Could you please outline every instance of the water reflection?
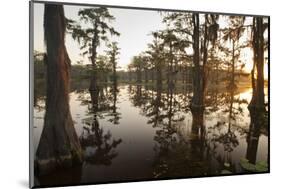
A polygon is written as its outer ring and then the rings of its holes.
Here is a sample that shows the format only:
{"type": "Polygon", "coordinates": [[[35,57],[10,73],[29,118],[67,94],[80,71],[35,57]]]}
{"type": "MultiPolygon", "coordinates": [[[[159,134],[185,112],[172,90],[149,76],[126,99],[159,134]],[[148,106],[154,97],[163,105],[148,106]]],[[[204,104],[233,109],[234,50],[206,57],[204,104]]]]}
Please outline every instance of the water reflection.
{"type": "MultiPolygon", "coordinates": [[[[236,172],[235,166],[232,158],[232,154],[234,150],[239,144],[239,139],[243,134],[243,132],[237,133],[237,131],[243,130],[240,125],[236,123],[237,116],[243,116],[243,110],[240,105],[246,102],[234,96],[235,90],[231,89],[225,93],[222,93],[219,98],[217,96],[215,102],[221,105],[214,104],[215,108],[211,111],[218,111],[218,107],[222,108],[222,105],[224,105],[222,111],[225,115],[225,120],[218,120],[213,126],[209,128],[209,133],[212,133],[211,140],[215,149],[219,144],[222,148],[224,153],[216,155],[216,160],[220,163],[221,167],[232,172],[236,172]]],[[[218,95],[217,91],[214,96],[218,95]]]]}
{"type": "MultiPolygon", "coordinates": [[[[70,97],[71,111],[82,147],[85,152],[85,161],[81,168],[81,174],[76,179],[82,183],[95,182],[128,180],[133,179],[170,178],[221,174],[226,170],[232,173],[242,173],[246,171],[240,165],[240,159],[245,158],[254,164],[259,161],[267,161],[268,149],[267,127],[266,123],[256,122],[255,115],[249,113],[247,106],[251,97],[251,90],[247,88],[240,88],[236,90],[218,89],[208,90],[206,94],[205,109],[201,111],[191,111],[189,107],[193,91],[187,87],[175,86],[170,88],[160,85],[121,85],[117,86],[107,85],[100,86],[98,91],[88,91],[87,84],[79,84],[72,84],[73,88],[70,97]]],[[[40,137],[42,124],[37,118],[44,116],[44,94],[36,95],[35,118],[37,126],[34,137],[40,137]]],[[[66,176],[76,170],[74,169],[59,173],[66,176]]],[[[55,175],[49,177],[48,183],[56,182],[55,175]]],[[[67,178],[64,184],[71,183],[67,178]]],[[[41,183],[45,179],[39,179],[41,183]]]]}
{"type": "Polygon", "coordinates": [[[114,95],[113,104],[113,108],[106,106],[104,102],[105,100],[105,96],[102,89],[101,91],[97,90],[89,90],[91,99],[91,106],[88,106],[92,116],[83,120],[85,126],[83,126],[83,130],[79,139],[83,150],[85,150],[85,160],[87,163],[96,164],[110,165],[113,158],[115,158],[118,154],[114,149],[123,141],[120,139],[116,140],[114,139],[110,143],[112,136],[111,131],[104,132],[103,128],[100,127],[99,119],[98,115],[99,111],[103,111],[107,108],[109,109],[113,109],[114,117],[114,124],[117,124],[118,119],[116,117],[116,94],[117,90],[113,90],[114,95]],[[103,100],[102,106],[100,106],[99,99],[103,100]]]}
{"type": "Polygon", "coordinates": [[[97,117],[97,115],[94,115],[94,119],[85,121],[86,125],[89,125],[83,127],[83,131],[79,139],[83,150],[85,150],[85,161],[88,163],[95,164],[110,165],[113,158],[117,157],[118,153],[114,150],[122,141],[121,139],[115,140],[114,138],[112,142],[111,141],[112,135],[110,131],[107,131],[105,134],[104,131],[100,126],[97,117]]]}
{"type": "MultiPolygon", "coordinates": [[[[266,113],[262,111],[257,112],[251,111],[250,110],[251,120],[247,137],[247,146],[246,159],[249,160],[250,163],[255,164],[257,163],[257,159],[258,155],[257,156],[258,151],[259,141],[260,137],[263,133],[267,135],[268,130],[268,126],[266,121],[264,120],[267,120],[267,113],[266,113]]],[[[263,161],[268,161],[268,159],[267,159],[263,161]]]]}

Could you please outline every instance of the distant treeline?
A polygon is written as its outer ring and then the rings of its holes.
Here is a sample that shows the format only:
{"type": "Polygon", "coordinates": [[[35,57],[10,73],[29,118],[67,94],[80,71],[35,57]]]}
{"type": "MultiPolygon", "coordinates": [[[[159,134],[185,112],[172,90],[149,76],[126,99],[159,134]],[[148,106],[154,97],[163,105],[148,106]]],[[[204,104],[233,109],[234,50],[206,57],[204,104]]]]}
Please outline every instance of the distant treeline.
{"type": "MultiPolygon", "coordinates": [[[[148,69],[140,72],[136,71],[127,71],[121,70],[117,71],[117,78],[119,82],[125,83],[129,82],[130,83],[138,82],[139,75],[141,75],[141,83],[155,82],[157,79],[156,71],[153,69],[148,69]]],[[[79,64],[71,65],[71,79],[90,79],[92,73],[91,64],[85,65],[79,64]]],[[[175,82],[185,84],[192,84],[193,72],[194,67],[190,66],[191,67],[186,67],[179,70],[175,77],[175,82]]],[[[232,74],[226,70],[211,70],[209,74],[210,82],[213,84],[217,84],[222,81],[227,81],[232,74]]],[[[44,79],[46,75],[46,67],[44,63],[43,58],[39,58],[35,57],[34,74],[35,79],[44,79]]],[[[113,81],[113,73],[110,69],[106,69],[98,68],[98,72],[97,72],[99,76],[100,82],[107,82],[109,83],[113,81]]],[[[237,77],[235,77],[241,81],[250,82],[250,74],[243,72],[236,72],[237,77]]],[[[162,79],[163,84],[168,81],[167,76],[162,79]]],[[[169,71],[162,70],[164,77],[169,71]]]]}

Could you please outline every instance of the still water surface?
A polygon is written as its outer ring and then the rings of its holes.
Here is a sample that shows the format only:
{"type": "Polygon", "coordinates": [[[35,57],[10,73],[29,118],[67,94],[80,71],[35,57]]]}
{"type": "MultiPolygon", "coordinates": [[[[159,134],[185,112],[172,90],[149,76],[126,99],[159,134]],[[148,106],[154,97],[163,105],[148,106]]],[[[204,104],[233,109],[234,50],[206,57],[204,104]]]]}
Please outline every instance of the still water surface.
{"type": "MultiPolygon", "coordinates": [[[[256,158],[252,161],[267,161],[268,153],[268,132],[266,128],[262,128],[260,134],[257,138],[257,149],[250,149],[247,140],[250,123],[250,116],[247,107],[251,97],[251,88],[243,87],[234,92],[219,90],[208,91],[206,99],[206,106],[203,116],[193,115],[188,107],[192,96],[191,90],[185,87],[172,89],[157,89],[150,86],[119,84],[116,92],[113,87],[109,85],[102,87],[99,94],[91,94],[86,87],[79,86],[70,93],[70,107],[76,130],[85,153],[85,160],[82,165],[68,170],[63,170],[41,178],[35,178],[41,185],[59,184],[96,183],[102,182],[140,180],[166,178],[188,177],[214,175],[221,175],[223,170],[227,170],[232,173],[245,173],[239,163],[241,158],[247,158],[247,149],[251,156],[256,158]]],[[[34,115],[34,152],[36,152],[42,130],[44,117],[44,95],[37,95],[35,100],[34,115]]]]}

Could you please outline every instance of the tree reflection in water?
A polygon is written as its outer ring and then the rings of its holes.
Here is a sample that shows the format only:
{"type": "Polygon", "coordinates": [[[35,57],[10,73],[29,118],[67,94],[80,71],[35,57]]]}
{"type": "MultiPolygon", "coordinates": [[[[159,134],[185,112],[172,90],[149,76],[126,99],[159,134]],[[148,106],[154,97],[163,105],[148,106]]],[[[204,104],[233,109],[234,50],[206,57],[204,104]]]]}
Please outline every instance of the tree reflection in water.
{"type": "Polygon", "coordinates": [[[251,121],[247,137],[247,146],[246,159],[249,160],[250,163],[255,164],[257,163],[257,156],[259,140],[261,134],[267,131],[268,127],[266,123],[267,117],[267,112],[263,110],[264,111],[256,111],[250,110],[251,120],[251,121]]]}
{"type": "MultiPolygon", "coordinates": [[[[155,159],[153,165],[153,174],[155,178],[191,176],[222,174],[223,169],[233,173],[241,171],[241,169],[237,170],[237,161],[233,162],[233,152],[239,145],[240,141],[246,134],[248,129],[242,125],[240,121],[244,118],[245,110],[244,106],[248,104],[247,100],[240,97],[238,91],[229,89],[225,92],[218,92],[218,90],[208,91],[206,98],[206,105],[204,110],[200,111],[190,111],[186,104],[191,101],[189,89],[179,94],[176,93],[177,89],[173,88],[164,89],[160,86],[152,87],[142,91],[142,86],[129,86],[130,99],[133,105],[140,108],[143,116],[144,114],[148,119],[147,124],[151,124],[153,128],[157,128],[154,138],[156,143],[154,147],[155,155],[155,159]],[[192,115],[192,120],[189,132],[183,131],[188,118],[186,114],[192,115]],[[207,116],[209,126],[207,126],[205,120],[207,116]],[[209,124],[216,122],[213,126],[209,124]],[[218,119],[218,115],[223,116],[218,119]]],[[[251,153],[248,148],[247,154],[251,153]]],[[[256,157],[257,153],[252,155],[256,157]]],[[[251,145],[255,145],[252,141],[251,145]]],[[[252,150],[252,147],[248,147],[252,150]]]]}
{"type": "MultiPolygon", "coordinates": [[[[77,91],[72,97],[79,97],[74,100],[80,102],[82,109],[76,110],[77,114],[83,113],[77,124],[81,143],[86,155],[84,165],[85,170],[109,170],[113,172],[120,169],[120,165],[116,165],[115,162],[124,161],[124,157],[128,163],[136,164],[133,160],[129,161],[125,158],[131,158],[131,154],[124,155],[124,149],[134,148],[135,142],[142,142],[146,144],[142,149],[136,149],[133,153],[142,154],[140,158],[148,158],[135,167],[142,172],[136,174],[136,176],[160,178],[172,178],[223,174],[223,169],[233,173],[241,173],[248,172],[240,166],[240,158],[247,158],[251,164],[255,164],[261,160],[266,162],[267,144],[267,122],[257,122],[258,114],[249,114],[247,107],[249,99],[242,95],[248,94],[246,89],[228,90],[222,89],[207,90],[205,97],[205,107],[203,111],[191,111],[189,107],[192,94],[191,88],[176,86],[168,89],[166,85],[121,85],[117,87],[106,85],[100,87],[99,91],[90,93],[87,89],[77,91]],[[138,131],[145,132],[146,139],[133,140],[140,136],[140,132],[135,132],[134,127],[138,131]],[[140,122],[133,126],[127,123],[134,123],[134,117],[129,115],[140,116],[140,122]],[[258,153],[259,145],[265,146],[264,151],[258,153]],[[122,139],[113,139],[116,131],[122,139]],[[148,153],[143,153],[144,148],[148,153]],[[119,119],[123,119],[121,124],[119,119]]],[[[87,172],[83,172],[86,178],[90,177],[87,172]]],[[[116,171],[112,176],[118,176],[116,171]]],[[[41,105],[39,99],[37,104],[41,105]]]]}
{"type": "Polygon", "coordinates": [[[101,111],[104,111],[104,108],[108,109],[113,110],[114,115],[114,120],[113,122],[117,124],[119,119],[118,114],[116,114],[117,88],[118,87],[114,87],[113,92],[113,106],[104,105],[105,98],[103,90],[99,91],[95,90],[90,90],[91,101],[90,113],[93,117],[88,118],[84,120],[84,124],[82,133],[80,137],[81,146],[85,152],[85,160],[87,163],[94,164],[110,165],[113,158],[117,157],[118,153],[114,149],[123,141],[120,139],[116,140],[112,139],[112,135],[110,131],[104,132],[103,128],[100,126],[98,113],[101,111]],[[99,99],[103,100],[103,103],[99,103],[99,99]],[[103,104],[103,106],[99,105],[103,104]]]}
{"type": "Polygon", "coordinates": [[[206,168],[207,163],[204,161],[210,161],[206,157],[204,133],[203,116],[203,112],[197,112],[193,114],[192,131],[191,137],[187,139],[184,135],[179,132],[180,129],[183,125],[185,117],[185,113],[181,110],[186,109],[186,100],[189,100],[190,95],[175,94],[176,89],[173,87],[166,89],[166,94],[161,85],[156,87],[156,92],[147,90],[139,92],[141,91],[137,87],[135,91],[131,85],[129,88],[132,103],[136,106],[142,107],[143,114],[148,118],[148,124],[157,129],[154,137],[155,143],[154,149],[155,153],[155,159],[153,165],[153,174],[155,178],[168,177],[178,177],[190,175],[198,175],[202,174],[202,170],[206,168]]]}
{"type": "Polygon", "coordinates": [[[109,107],[109,113],[106,115],[110,118],[107,120],[111,122],[116,125],[120,124],[119,123],[120,118],[121,120],[121,114],[122,113],[118,112],[118,107],[116,106],[117,100],[117,95],[119,91],[117,87],[118,86],[113,86],[110,90],[111,95],[110,98],[112,102],[110,106],[109,107]]]}
{"type": "Polygon", "coordinates": [[[180,122],[184,121],[182,118],[178,119],[174,119],[171,113],[170,114],[168,110],[168,124],[166,125],[164,124],[159,127],[160,129],[156,131],[155,140],[157,143],[154,149],[156,154],[154,164],[154,171],[153,173],[155,178],[167,178],[165,177],[171,178],[187,176],[195,176],[210,173],[209,166],[211,161],[205,139],[205,128],[203,116],[203,111],[192,112],[192,118],[191,133],[187,138],[185,134],[180,134],[179,131],[178,125],[183,126],[180,122]]]}

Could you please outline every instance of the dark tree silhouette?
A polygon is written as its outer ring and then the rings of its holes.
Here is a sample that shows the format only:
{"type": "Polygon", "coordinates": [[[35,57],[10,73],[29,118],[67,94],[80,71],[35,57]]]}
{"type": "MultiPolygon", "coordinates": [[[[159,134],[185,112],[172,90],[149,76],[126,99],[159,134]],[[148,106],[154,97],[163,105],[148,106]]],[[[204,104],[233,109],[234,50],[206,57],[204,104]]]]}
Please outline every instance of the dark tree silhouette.
{"type": "Polygon", "coordinates": [[[98,77],[100,82],[107,82],[108,80],[108,76],[110,72],[111,74],[112,68],[109,58],[110,57],[108,57],[104,55],[99,55],[97,56],[96,65],[97,63],[98,77]]]}
{"type": "MultiPolygon", "coordinates": [[[[193,38],[193,64],[194,68],[193,73],[193,96],[191,104],[191,109],[194,111],[198,111],[196,110],[204,108],[204,104],[205,92],[207,84],[207,76],[206,69],[208,57],[208,50],[210,41],[213,45],[217,39],[217,33],[219,26],[217,23],[218,15],[211,15],[205,14],[205,20],[203,26],[203,31],[200,26],[200,17],[198,13],[193,13],[192,17],[193,29],[192,40],[193,38]],[[200,32],[201,29],[203,32],[200,32]]],[[[197,110],[200,111],[202,110],[197,110]]]]}
{"type": "Polygon", "coordinates": [[[253,24],[252,33],[253,37],[252,42],[253,49],[254,59],[253,67],[251,75],[252,77],[252,84],[253,92],[252,99],[249,106],[250,109],[264,110],[265,108],[264,93],[264,48],[265,44],[264,39],[264,31],[267,29],[268,25],[264,22],[262,17],[254,17],[253,20],[253,24]],[[255,70],[257,71],[256,76],[257,74],[257,79],[255,79],[255,70]]]}
{"type": "Polygon", "coordinates": [[[245,20],[245,16],[232,16],[228,18],[229,22],[229,27],[223,30],[223,38],[224,42],[230,42],[231,44],[231,48],[229,49],[223,49],[227,51],[228,56],[231,56],[231,63],[229,63],[229,65],[231,69],[230,80],[229,87],[232,88],[237,88],[236,84],[235,83],[235,73],[237,65],[238,59],[239,58],[241,49],[245,47],[245,45],[243,44],[241,44],[240,39],[243,34],[243,33],[245,30],[244,24],[245,20]]]}
{"type": "Polygon", "coordinates": [[[153,66],[156,70],[156,79],[157,87],[160,88],[162,87],[160,87],[162,84],[162,75],[163,63],[164,59],[162,54],[163,48],[163,44],[160,43],[159,35],[161,35],[157,32],[153,32],[153,39],[152,43],[148,44],[148,48],[150,48],[145,52],[150,56],[150,60],[153,66]]]}
{"type": "Polygon", "coordinates": [[[37,170],[40,175],[49,173],[55,169],[60,167],[64,168],[73,166],[74,163],[80,163],[82,160],[82,151],[74,126],[69,107],[69,76],[70,60],[67,53],[65,45],[65,30],[66,26],[63,7],[62,5],[53,5],[45,4],[44,23],[44,29],[47,54],[46,58],[47,72],[47,88],[46,111],[44,121],[44,125],[38,148],[36,154],[36,160],[37,170]]]}
{"type": "Polygon", "coordinates": [[[163,46],[166,47],[162,50],[166,50],[164,53],[164,55],[166,60],[167,68],[167,83],[169,87],[173,86],[174,84],[175,77],[176,73],[177,73],[175,69],[177,62],[176,58],[175,53],[179,45],[179,40],[173,31],[174,30],[167,29],[159,32],[158,32],[161,39],[162,37],[163,41],[163,46]]]}
{"type": "Polygon", "coordinates": [[[113,79],[113,85],[116,86],[117,86],[117,75],[116,71],[117,65],[117,59],[118,57],[117,56],[121,53],[119,52],[120,48],[118,48],[118,44],[117,42],[113,42],[109,44],[108,45],[109,50],[107,51],[106,52],[109,57],[110,60],[109,61],[110,63],[112,68],[113,76],[112,81],[113,79]]]}
{"type": "Polygon", "coordinates": [[[251,74],[252,84],[252,88],[253,92],[251,101],[248,107],[250,111],[251,122],[250,123],[249,130],[247,138],[247,145],[248,143],[246,157],[250,164],[256,164],[257,153],[259,141],[260,134],[262,129],[266,128],[267,113],[265,108],[264,79],[264,52],[266,44],[264,37],[264,33],[267,28],[268,30],[268,23],[266,23],[262,17],[253,17],[252,34],[252,39],[253,57],[253,68],[251,74]],[[255,71],[257,72],[255,75],[255,71]],[[256,74],[256,79],[255,77],[256,74]]]}
{"type": "Polygon", "coordinates": [[[259,140],[261,129],[262,124],[263,120],[261,115],[256,115],[253,113],[250,114],[251,118],[251,122],[249,127],[249,131],[247,137],[247,144],[246,159],[248,159],[250,163],[255,164],[256,164],[257,153],[258,149],[259,140]]]}
{"type": "Polygon", "coordinates": [[[135,71],[137,76],[136,77],[136,81],[139,83],[143,82],[142,81],[142,77],[143,63],[144,65],[143,61],[144,61],[141,55],[137,55],[139,56],[134,56],[131,63],[130,62],[131,66],[132,67],[133,67],[135,71]]]}
{"type": "Polygon", "coordinates": [[[101,41],[108,42],[108,34],[113,35],[120,35],[113,27],[109,25],[110,22],[115,20],[115,17],[110,14],[107,8],[101,7],[97,8],[87,8],[79,10],[78,15],[82,21],[86,24],[90,23],[90,27],[84,28],[79,24],[72,20],[68,20],[68,30],[71,32],[73,39],[78,41],[81,45],[80,49],[83,50],[82,55],[88,55],[92,63],[92,75],[90,87],[90,90],[99,90],[98,81],[97,67],[96,63],[97,53],[97,47],[101,45],[101,41]]]}
{"type": "Polygon", "coordinates": [[[203,71],[201,67],[200,69],[200,48],[199,44],[200,40],[200,30],[199,15],[198,13],[194,13],[192,17],[193,25],[193,62],[194,66],[193,81],[193,95],[192,102],[191,106],[193,109],[197,107],[202,107],[204,103],[203,104],[204,92],[204,85],[203,71]]]}
{"type": "Polygon", "coordinates": [[[112,136],[110,131],[105,133],[99,121],[99,115],[104,109],[101,101],[102,97],[103,90],[98,91],[90,90],[91,102],[91,106],[90,111],[92,115],[93,113],[93,118],[87,119],[84,120],[85,126],[83,127],[83,131],[79,139],[80,139],[81,145],[84,150],[88,147],[91,147],[97,150],[93,153],[85,153],[85,161],[92,164],[111,165],[112,160],[119,154],[113,150],[123,141],[120,139],[116,140],[114,139],[111,141],[112,136]]]}

